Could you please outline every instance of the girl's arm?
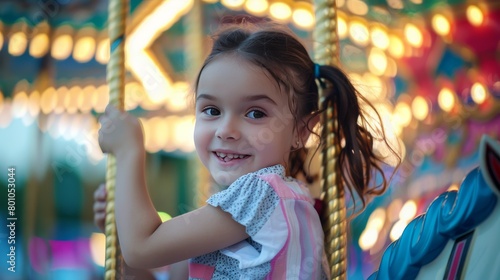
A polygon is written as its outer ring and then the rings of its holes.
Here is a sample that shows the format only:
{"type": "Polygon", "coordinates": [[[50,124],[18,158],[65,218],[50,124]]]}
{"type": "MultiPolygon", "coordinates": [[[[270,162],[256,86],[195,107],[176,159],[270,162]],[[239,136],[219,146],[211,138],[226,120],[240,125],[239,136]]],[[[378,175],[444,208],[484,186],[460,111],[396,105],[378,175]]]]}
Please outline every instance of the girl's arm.
{"type": "Polygon", "coordinates": [[[102,128],[99,134],[99,142],[103,151],[113,153],[116,158],[116,177],[115,212],[118,235],[124,259],[129,266],[139,268],[151,268],[170,264],[217,250],[236,243],[248,237],[245,227],[233,220],[231,215],[218,208],[209,205],[162,223],[150,199],[145,178],[145,153],[141,126],[137,119],[126,113],[121,113],[114,108],[107,107],[105,115],[101,119],[102,128]]]}

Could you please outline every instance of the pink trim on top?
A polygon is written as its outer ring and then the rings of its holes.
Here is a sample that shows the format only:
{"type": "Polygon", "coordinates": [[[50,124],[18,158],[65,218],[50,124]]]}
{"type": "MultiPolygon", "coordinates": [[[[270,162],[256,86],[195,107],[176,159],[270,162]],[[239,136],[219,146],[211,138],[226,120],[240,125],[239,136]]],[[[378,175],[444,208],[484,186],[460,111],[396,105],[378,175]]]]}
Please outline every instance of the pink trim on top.
{"type": "Polygon", "coordinates": [[[215,267],[210,266],[201,264],[193,263],[189,262],[189,275],[190,277],[199,279],[204,280],[210,280],[212,277],[215,270],[215,267]]]}
{"type": "Polygon", "coordinates": [[[266,279],[272,280],[273,279],[280,279],[276,277],[282,277],[286,275],[287,267],[287,254],[290,237],[290,225],[287,216],[287,212],[285,211],[284,202],[280,200],[280,206],[283,214],[284,214],[287,225],[288,230],[287,239],[284,245],[273,260],[270,262],[271,269],[270,273],[267,275],[266,279]]]}

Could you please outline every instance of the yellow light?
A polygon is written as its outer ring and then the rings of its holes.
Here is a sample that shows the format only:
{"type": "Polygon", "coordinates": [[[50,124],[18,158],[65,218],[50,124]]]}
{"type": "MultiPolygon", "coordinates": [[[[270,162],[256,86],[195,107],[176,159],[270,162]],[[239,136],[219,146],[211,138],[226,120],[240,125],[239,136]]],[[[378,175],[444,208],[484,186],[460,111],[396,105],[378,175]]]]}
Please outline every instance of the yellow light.
{"type": "Polygon", "coordinates": [[[355,20],[352,20],[349,26],[349,34],[352,40],[356,43],[361,46],[365,46],[368,44],[369,40],[369,34],[368,29],[365,24],[355,20]]]}
{"type": "Polygon", "coordinates": [[[97,113],[103,113],[109,101],[109,89],[108,84],[105,84],[98,87],[94,95],[94,108],[97,113]]]}
{"type": "Polygon", "coordinates": [[[97,61],[102,64],[104,64],[108,63],[110,55],[110,43],[109,38],[105,38],[98,43],[96,52],[95,56],[96,60],[97,61]]]}
{"type": "Polygon", "coordinates": [[[4,99],[2,91],[0,89],[0,112],[2,110],[3,104],[4,99]]]}
{"type": "Polygon", "coordinates": [[[313,27],[315,22],[312,5],[309,4],[304,2],[299,4],[304,4],[302,5],[296,5],[300,3],[298,2],[297,1],[292,17],[295,24],[299,27],[305,28],[308,29],[313,27]]]}
{"type": "Polygon", "coordinates": [[[412,117],[410,106],[405,102],[398,102],[395,107],[394,110],[394,119],[400,126],[405,127],[409,125],[411,121],[412,117]]]}
{"type": "Polygon", "coordinates": [[[403,57],[404,53],[404,45],[401,39],[398,37],[394,35],[389,35],[389,53],[395,58],[399,58],[403,57]]]}
{"type": "Polygon", "coordinates": [[[423,36],[419,28],[414,25],[415,24],[407,23],[404,28],[404,31],[405,37],[409,44],[413,46],[418,48],[422,46],[423,42],[423,36]]]}
{"type": "Polygon", "coordinates": [[[47,87],[49,88],[45,89],[41,96],[40,101],[40,105],[41,109],[44,114],[48,114],[52,112],[56,106],[57,105],[57,101],[56,92],[54,88],[55,87],[47,87]]]}
{"type": "Polygon", "coordinates": [[[75,45],[73,52],[73,58],[77,61],[81,63],[84,63],[89,61],[94,55],[94,54],[96,47],[95,39],[89,36],[87,36],[79,38],[75,45]]]}
{"type": "Polygon", "coordinates": [[[59,60],[63,60],[69,57],[71,54],[73,46],[73,40],[71,36],[67,34],[66,34],[56,37],[52,45],[51,54],[53,58],[59,60]]]}
{"type": "Polygon", "coordinates": [[[391,241],[394,241],[398,239],[402,234],[407,225],[407,224],[405,221],[399,220],[393,226],[390,232],[390,237],[391,241]]]}
{"type": "Polygon", "coordinates": [[[482,104],[486,99],[487,95],[487,91],[484,85],[478,82],[474,83],[471,89],[471,97],[473,101],[477,104],[482,104]]]}
{"type": "Polygon", "coordinates": [[[459,189],[459,188],[458,184],[454,184],[456,183],[452,184],[451,184],[447,190],[448,191],[458,191],[459,189]]]}
{"type": "Polygon", "coordinates": [[[445,36],[449,34],[450,30],[450,23],[447,18],[443,15],[439,14],[435,14],[432,18],[432,26],[435,32],[440,35],[443,36],[445,36]]]}
{"type": "Polygon", "coordinates": [[[455,96],[453,92],[448,88],[444,88],[439,92],[438,97],[438,103],[441,109],[446,112],[450,112],[452,110],[455,105],[455,96]]]}
{"type": "Polygon", "coordinates": [[[337,7],[339,8],[344,6],[345,2],[345,0],[336,0],[337,7]]]}
{"type": "Polygon", "coordinates": [[[270,15],[274,18],[278,20],[284,21],[289,19],[291,17],[292,13],[291,6],[284,2],[273,2],[270,6],[270,15]]]}
{"type": "Polygon", "coordinates": [[[385,50],[389,47],[389,37],[386,31],[380,27],[377,26],[372,28],[371,33],[371,40],[373,45],[378,48],[385,50]]]}
{"type": "Polygon", "coordinates": [[[370,229],[365,229],[361,234],[360,236],[359,243],[360,248],[364,251],[366,251],[372,248],[375,244],[378,238],[379,233],[376,229],[372,228],[368,228],[370,229]]]}
{"type": "Polygon", "coordinates": [[[384,74],[385,76],[393,78],[394,77],[397,75],[398,69],[397,64],[393,58],[387,57],[387,66],[386,70],[384,74]]]}
{"type": "Polygon", "coordinates": [[[58,114],[63,113],[65,109],[64,105],[65,97],[68,92],[68,88],[66,86],[62,86],[57,89],[55,94],[56,98],[56,105],[54,108],[54,113],[58,114]]]}
{"type": "Polygon", "coordinates": [[[27,47],[27,38],[25,33],[20,31],[19,31],[11,35],[9,42],[8,51],[12,56],[18,56],[22,55],[25,51],[27,47]]]}
{"type": "Polygon", "coordinates": [[[245,10],[246,10],[251,13],[258,16],[260,15],[264,15],[265,14],[267,10],[269,5],[267,0],[247,0],[245,3],[245,10]]]}
{"type": "Polygon", "coordinates": [[[404,5],[402,1],[400,0],[387,0],[388,5],[392,8],[395,9],[403,9],[404,7],[404,5]]]}
{"type": "Polygon", "coordinates": [[[354,14],[362,16],[362,15],[366,15],[368,12],[368,6],[365,2],[358,0],[348,0],[347,2],[347,6],[348,10],[354,14]]]}
{"type": "Polygon", "coordinates": [[[48,51],[49,49],[49,38],[47,34],[45,33],[40,33],[36,35],[35,35],[33,39],[31,41],[29,49],[29,54],[34,57],[37,58],[43,57],[48,51]]]}
{"type": "Polygon", "coordinates": [[[105,263],[105,258],[106,238],[104,234],[102,233],[92,233],[90,239],[90,249],[92,258],[95,264],[99,266],[104,267],[105,263]]]}
{"type": "Polygon", "coordinates": [[[415,118],[420,121],[424,120],[427,116],[429,112],[429,109],[427,101],[422,97],[420,96],[416,96],[412,102],[412,112],[415,118]]]}
{"type": "Polygon", "coordinates": [[[366,228],[373,228],[379,231],[381,230],[385,222],[386,218],[386,211],[382,208],[376,208],[372,213],[369,218],[367,223],[366,228]]]}
{"type": "Polygon", "coordinates": [[[399,216],[400,220],[407,222],[407,223],[412,220],[415,216],[417,212],[417,207],[416,203],[412,200],[408,200],[403,206],[400,211],[399,216]]]}
{"type": "Polygon", "coordinates": [[[384,74],[386,70],[387,66],[387,58],[385,54],[382,50],[376,48],[372,48],[369,54],[368,61],[368,68],[372,74],[379,75],[379,76],[384,74]]]}
{"type": "Polygon", "coordinates": [[[347,37],[348,33],[347,22],[346,24],[345,18],[339,15],[337,19],[337,25],[339,37],[339,39],[343,39],[347,37]]]}
{"type": "Polygon", "coordinates": [[[467,7],[466,14],[467,18],[470,23],[474,26],[480,26],[484,21],[484,15],[482,11],[478,6],[474,5],[470,5],[467,7]]]}
{"type": "Polygon", "coordinates": [[[243,5],[245,1],[246,0],[222,0],[219,2],[225,6],[231,9],[240,9],[243,5]]]}

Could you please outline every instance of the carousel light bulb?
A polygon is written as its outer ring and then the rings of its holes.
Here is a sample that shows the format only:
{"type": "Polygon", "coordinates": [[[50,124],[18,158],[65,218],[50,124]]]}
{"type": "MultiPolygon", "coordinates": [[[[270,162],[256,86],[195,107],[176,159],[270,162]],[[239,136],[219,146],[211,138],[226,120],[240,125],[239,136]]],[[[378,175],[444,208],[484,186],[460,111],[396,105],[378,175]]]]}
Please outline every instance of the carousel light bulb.
{"type": "Polygon", "coordinates": [[[354,14],[362,16],[367,14],[369,9],[367,4],[364,2],[360,0],[348,0],[346,5],[347,5],[348,10],[354,14]]]}
{"type": "Polygon", "coordinates": [[[409,23],[407,23],[404,28],[404,31],[405,37],[409,44],[413,46],[418,48],[422,46],[423,42],[423,37],[422,33],[418,27],[413,24],[409,23]]]}
{"type": "Polygon", "coordinates": [[[12,56],[18,56],[22,55],[25,51],[27,47],[27,43],[28,43],[26,35],[24,32],[19,31],[11,35],[9,42],[8,51],[12,56]]]}
{"type": "Polygon", "coordinates": [[[59,60],[63,60],[69,57],[71,54],[73,46],[73,39],[70,35],[66,34],[57,37],[54,41],[52,45],[51,54],[53,58],[59,60]]]}
{"type": "Polygon", "coordinates": [[[34,57],[36,58],[40,58],[42,57],[48,52],[49,48],[49,39],[47,34],[45,33],[40,33],[36,35],[35,35],[31,41],[29,49],[29,54],[34,57]]]}
{"type": "Polygon", "coordinates": [[[411,221],[415,216],[417,212],[417,207],[416,203],[412,200],[410,199],[403,205],[400,211],[399,216],[400,220],[407,222],[411,221]]]}
{"type": "Polygon", "coordinates": [[[481,104],[485,101],[487,96],[487,92],[485,86],[482,84],[478,82],[477,82],[475,83],[474,83],[471,89],[471,97],[473,101],[477,104],[481,104]]]}
{"type": "Polygon", "coordinates": [[[484,15],[482,11],[478,6],[474,5],[469,5],[466,10],[466,16],[469,22],[474,26],[479,26],[483,23],[484,19],[484,15]]]}
{"type": "Polygon", "coordinates": [[[221,3],[225,6],[231,9],[238,9],[242,7],[245,1],[246,0],[221,0],[221,3]]]}
{"type": "Polygon", "coordinates": [[[372,44],[376,47],[385,50],[389,47],[389,39],[388,35],[386,31],[380,27],[377,26],[372,28],[370,35],[372,44]]]}
{"type": "Polygon", "coordinates": [[[412,102],[411,106],[413,115],[416,119],[421,121],[425,119],[429,113],[429,109],[427,101],[421,96],[416,96],[412,102]]]}
{"type": "Polygon", "coordinates": [[[395,107],[394,110],[394,116],[397,123],[403,127],[405,127],[409,125],[411,121],[412,117],[410,106],[405,102],[398,102],[395,107]]]}
{"type": "MultiPolygon", "coordinates": [[[[292,17],[295,24],[300,27],[304,28],[309,29],[313,27],[315,22],[313,11],[313,7],[310,5],[306,6],[304,5],[302,6],[296,6],[295,10],[293,12],[292,17]]],[[[308,3],[303,3],[306,4],[308,3]]]]}
{"type": "Polygon", "coordinates": [[[247,0],[245,3],[245,9],[251,13],[255,15],[264,15],[267,10],[269,6],[268,1],[266,0],[247,0]]]}
{"type": "Polygon", "coordinates": [[[1,50],[3,46],[4,38],[2,33],[0,29],[0,50],[1,50]]]}
{"type": "Polygon", "coordinates": [[[339,15],[337,19],[337,27],[339,39],[345,39],[348,35],[348,31],[347,24],[345,18],[339,15]]]}
{"type": "Polygon", "coordinates": [[[436,33],[442,36],[446,36],[450,33],[450,29],[451,29],[449,20],[443,15],[441,14],[435,14],[432,18],[432,26],[433,28],[436,33]]]}
{"type": "Polygon", "coordinates": [[[73,58],[77,61],[81,63],[84,63],[89,61],[94,55],[96,47],[95,39],[89,36],[84,36],[86,37],[79,38],[75,45],[73,52],[73,58]]]}
{"type": "Polygon", "coordinates": [[[270,6],[269,10],[272,17],[278,20],[284,21],[289,19],[292,15],[292,11],[290,5],[286,3],[281,1],[276,1],[278,2],[273,2],[270,6]]]}
{"type": "Polygon", "coordinates": [[[109,38],[105,38],[98,43],[97,48],[95,55],[96,61],[100,62],[98,63],[104,64],[108,63],[110,56],[110,43],[109,38]]]}
{"type": "Polygon", "coordinates": [[[368,59],[368,68],[370,71],[372,73],[379,76],[384,74],[386,70],[387,66],[387,57],[383,51],[377,48],[372,48],[369,54],[368,59]]]}
{"type": "Polygon", "coordinates": [[[349,34],[352,40],[356,43],[361,46],[366,46],[368,43],[370,38],[369,37],[369,33],[368,29],[365,24],[355,20],[352,20],[349,26],[349,34]]]}
{"type": "Polygon", "coordinates": [[[452,110],[455,105],[455,96],[453,92],[448,88],[444,88],[439,92],[438,97],[438,103],[441,109],[446,112],[450,112],[452,110]]]}
{"type": "Polygon", "coordinates": [[[390,35],[389,38],[389,53],[395,58],[399,58],[403,57],[404,53],[404,45],[401,39],[398,37],[394,35],[390,35]]]}

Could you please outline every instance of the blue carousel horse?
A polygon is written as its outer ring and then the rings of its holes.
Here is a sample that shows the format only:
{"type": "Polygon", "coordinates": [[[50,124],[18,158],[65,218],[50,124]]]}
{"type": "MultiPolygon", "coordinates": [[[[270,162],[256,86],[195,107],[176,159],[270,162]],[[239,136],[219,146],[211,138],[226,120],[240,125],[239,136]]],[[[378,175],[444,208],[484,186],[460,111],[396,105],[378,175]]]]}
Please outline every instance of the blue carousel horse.
{"type": "Polygon", "coordinates": [[[500,203],[496,203],[500,197],[500,143],[484,135],[480,144],[480,165],[467,174],[458,191],[448,191],[437,197],[430,205],[425,213],[413,219],[407,226],[399,239],[390,244],[384,253],[378,270],[370,276],[368,280],[381,279],[442,279],[446,280],[465,279],[500,279],[500,203]]]}

